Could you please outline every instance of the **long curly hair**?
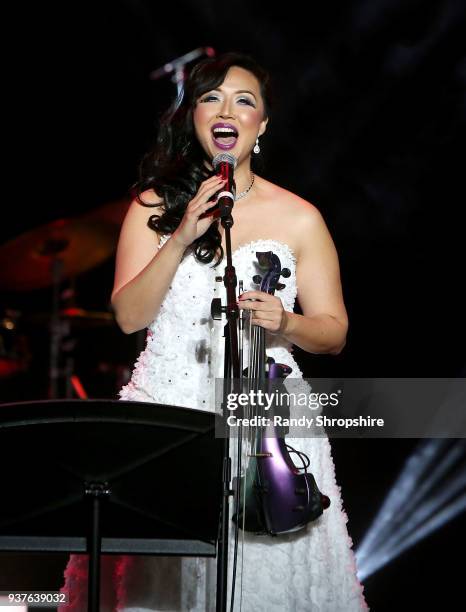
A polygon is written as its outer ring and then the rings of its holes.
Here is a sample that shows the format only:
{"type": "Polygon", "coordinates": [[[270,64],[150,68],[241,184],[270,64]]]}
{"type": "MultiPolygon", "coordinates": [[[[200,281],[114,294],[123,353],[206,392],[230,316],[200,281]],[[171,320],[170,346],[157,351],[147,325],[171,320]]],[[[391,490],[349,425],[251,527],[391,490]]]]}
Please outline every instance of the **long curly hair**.
{"type": "MultiPolygon", "coordinates": [[[[258,80],[264,105],[265,118],[269,117],[271,102],[270,76],[251,56],[239,53],[229,52],[216,57],[205,59],[194,66],[184,84],[184,94],[176,99],[167,111],[161,116],[155,147],[143,157],[139,167],[139,178],[134,186],[138,202],[144,206],[163,207],[163,211],[149,217],[148,226],[160,234],[172,233],[180,224],[188,204],[196,194],[202,182],[212,175],[204,163],[211,161],[196,138],[193,122],[193,111],[200,96],[209,91],[218,88],[223,82],[229,69],[234,66],[244,68],[253,74],[258,80]],[[143,201],[142,193],[150,188],[162,199],[162,203],[152,204],[143,201]]],[[[205,264],[212,262],[217,254],[216,267],[224,257],[218,221],[212,224],[204,234],[194,241],[191,247],[197,260],[205,264]]]]}

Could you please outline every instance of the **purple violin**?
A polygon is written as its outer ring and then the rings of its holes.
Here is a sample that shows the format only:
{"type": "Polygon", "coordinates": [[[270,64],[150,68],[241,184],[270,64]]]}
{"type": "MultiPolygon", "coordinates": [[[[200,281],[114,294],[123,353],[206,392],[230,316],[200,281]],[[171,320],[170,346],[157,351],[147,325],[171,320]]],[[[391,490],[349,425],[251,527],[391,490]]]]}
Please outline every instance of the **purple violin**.
{"type": "MultiPolygon", "coordinates": [[[[317,519],[330,504],[329,498],[320,492],[313,476],[307,469],[310,462],[304,453],[294,450],[285,442],[283,430],[270,424],[252,428],[249,444],[250,456],[245,475],[241,479],[239,513],[232,518],[244,530],[256,533],[276,535],[299,530],[311,521],[317,519]],[[308,460],[301,469],[296,467],[290,456],[291,452],[299,455],[303,461],[308,460]]],[[[249,365],[247,369],[247,378],[250,389],[271,391],[274,380],[285,378],[292,371],[290,367],[283,364],[275,363],[272,357],[267,357],[265,349],[265,329],[254,324],[250,344],[249,365]]],[[[252,281],[260,285],[260,290],[273,295],[276,289],[280,290],[285,286],[279,282],[281,276],[288,277],[291,273],[286,269],[282,269],[279,257],[271,252],[257,252],[258,266],[264,272],[263,277],[255,276],[252,281]]],[[[260,423],[264,422],[260,417],[273,421],[273,417],[260,406],[248,407],[248,417],[257,416],[260,423]],[[251,413],[254,408],[255,414],[251,413]]]]}

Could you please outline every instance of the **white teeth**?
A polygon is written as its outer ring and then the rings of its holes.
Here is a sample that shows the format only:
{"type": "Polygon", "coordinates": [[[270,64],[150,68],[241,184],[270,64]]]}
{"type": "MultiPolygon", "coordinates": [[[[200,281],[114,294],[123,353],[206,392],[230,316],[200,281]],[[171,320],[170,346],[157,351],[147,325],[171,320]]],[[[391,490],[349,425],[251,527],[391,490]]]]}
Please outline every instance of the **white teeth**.
{"type": "Polygon", "coordinates": [[[214,135],[220,134],[223,133],[230,133],[234,135],[238,134],[237,133],[235,129],[225,127],[223,128],[215,128],[213,131],[214,135]]]}

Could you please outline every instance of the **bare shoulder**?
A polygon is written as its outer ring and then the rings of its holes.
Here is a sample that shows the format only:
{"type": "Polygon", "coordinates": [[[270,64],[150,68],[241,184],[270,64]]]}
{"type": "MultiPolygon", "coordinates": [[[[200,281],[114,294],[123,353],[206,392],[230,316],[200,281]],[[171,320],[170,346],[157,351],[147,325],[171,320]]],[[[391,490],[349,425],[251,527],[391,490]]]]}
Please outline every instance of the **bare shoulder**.
{"type": "Polygon", "coordinates": [[[268,181],[261,179],[260,184],[261,194],[267,202],[267,206],[270,207],[273,217],[278,220],[284,230],[288,235],[288,242],[294,246],[296,253],[300,253],[306,244],[320,236],[328,234],[328,230],[322,215],[319,210],[315,205],[294,193],[268,181]]]}
{"type": "Polygon", "coordinates": [[[163,201],[152,191],[142,192],[140,200],[134,197],[130,205],[122,225],[117,249],[114,287],[112,298],[119,290],[123,286],[138,274],[149,262],[154,256],[160,243],[160,237],[148,224],[150,217],[162,215],[162,206],[156,206],[163,201]]]}
{"type": "Polygon", "coordinates": [[[264,199],[274,212],[281,213],[285,219],[289,218],[292,222],[297,220],[309,223],[317,223],[322,218],[320,213],[316,206],[292,192],[261,178],[259,187],[261,199],[264,199]]]}
{"type": "Polygon", "coordinates": [[[159,196],[151,189],[141,192],[141,197],[134,197],[129,207],[127,214],[127,218],[130,217],[130,220],[135,219],[148,218],[154,215],[160,216],[164,210],[162,205],[163,199],[159,196]]]}
{"type": "Polygon", "coordinates": [[[158,237],[155,231],[147,226],[149,219],[154,216],[161,216],[163,213],[162,199],[152,190],[143,191],[139,199],[136,195],[131,202],[122,225],[122,235],[133,234],[146,234],[154,239],[158,242],[158,237]]]}
{"type": "Polygon", "coordinates": [[[141,202],[140,205],[145,206],[143,205],[147,205],[151,206],[155,204],[159,204],[164,200],[159,196],[157,195],[153,189],[149,189],[141,193],[141,197],[140,198],[141,202]]]}

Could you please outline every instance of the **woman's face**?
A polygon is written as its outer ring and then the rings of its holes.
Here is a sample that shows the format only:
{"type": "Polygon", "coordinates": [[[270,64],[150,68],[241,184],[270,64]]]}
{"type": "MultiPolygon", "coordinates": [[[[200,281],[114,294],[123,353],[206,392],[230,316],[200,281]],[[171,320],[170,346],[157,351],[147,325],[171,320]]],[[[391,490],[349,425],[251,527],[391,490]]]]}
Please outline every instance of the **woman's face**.
{"type": "Polygon", "coordinates": [[[257,137],[264,133],[268,121],[264,117],[264,105],[261,94],[258,80],[252,73],[240,67],[233,66],[228,71],[224,81],[217,89],[206,92],[197,101],[193,115],[194,127],[198,140],[210,158],[222,152],[229,152],[237,158],[238,165],[249,156],[256,142],[257,137]]]}

